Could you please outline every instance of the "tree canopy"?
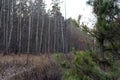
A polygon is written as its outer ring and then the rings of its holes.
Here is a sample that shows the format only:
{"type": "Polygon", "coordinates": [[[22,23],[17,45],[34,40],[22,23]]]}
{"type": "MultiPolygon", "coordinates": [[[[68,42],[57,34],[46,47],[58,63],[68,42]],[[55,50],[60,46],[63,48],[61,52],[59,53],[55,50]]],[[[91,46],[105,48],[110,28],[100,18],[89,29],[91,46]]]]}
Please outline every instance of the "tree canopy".
{"type": "Polygon", "coordinates": [[[115,53],[118,53],[120,49],[119,47],[120,45],[120,41],[119,43],[120,37],[120,26],[119,21],[118,21],[120,17],[119,18],[120,14],[120,8],[117,1],[115,0],[89,0],[88,3],[89,4],[93,6],[93,10],[96,15],[97,20],[96,25],[95,25],[93,30],[91,31],[93,32],[89,31],[85,26],[84,29],[85,29],[93,36],[95,37],[97,42],[98,42],[100,50],[100,53],[103,54],[103,52],[107,51],[111,51],[115,53]]]}

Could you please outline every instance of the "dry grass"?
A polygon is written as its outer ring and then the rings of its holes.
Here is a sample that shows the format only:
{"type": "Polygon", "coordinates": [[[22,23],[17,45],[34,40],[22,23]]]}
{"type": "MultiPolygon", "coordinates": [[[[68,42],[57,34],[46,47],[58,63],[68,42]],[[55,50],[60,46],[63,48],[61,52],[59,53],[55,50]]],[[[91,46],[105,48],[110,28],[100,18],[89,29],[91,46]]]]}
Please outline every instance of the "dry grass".
{"type": "Polygon", "coordinates": [[[0,73],[2,75],[2,73],[5,73],[6,72],[7,73],[7,71],[8,71],[10,74],[14,74],[14,75],[11,76],[6,74],[3,75],[7,75],[7,76],[4,76],[4,78],[3,79],[0,79],[0,80],[6,80],[7,79],[7,80],[60,80],[62,75],[62,71],[56,62],[55,59],[53,58],[53,56],[45,54],[44,55],[31,55],[29,54],[28,56],[27,54],[20,54],[20,55],[15,55],[13,54],[13,55],[6,55],[6,56],[2,56],[2,55],[0,55],[0,64],[1,64],[1,66],[6,66],[6,68],[4,67],[4,70],[3,67],[1,67],[1,69],[2,71],[0,73]],[[14,69],[14,70],[12,70],[12,72],[9,72],[9,71],[11,71],[11,67],[10,66],[12,66],[12,69],[14,69]],[[10,67],[10,70],[7,70],[7,69],[9,69],[9,67],[10,67]],[[13,72],[15,72],[15,74],[13,72]],[[14,68],[13,68],[14,67],[14,68]],[[20,69],[20,70],[19,70],[20,69]],[[7,70],[7,71],[6,70],[7,70]],[[9,77],[8,76],[9,76],[9,77]]]}

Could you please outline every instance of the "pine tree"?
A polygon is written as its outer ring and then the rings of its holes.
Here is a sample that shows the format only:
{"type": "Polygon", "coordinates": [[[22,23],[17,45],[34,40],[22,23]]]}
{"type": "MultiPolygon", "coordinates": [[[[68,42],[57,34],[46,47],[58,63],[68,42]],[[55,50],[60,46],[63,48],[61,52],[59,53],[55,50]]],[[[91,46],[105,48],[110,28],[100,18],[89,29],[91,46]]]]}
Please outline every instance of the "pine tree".
{"type": "MultiPolygon", "coordinates": [[[[116,18],[118,18],[120,11],[120,9],[118,5],[116,0],[89,0],[88,3],[93,6],[94,13],[96,14],[97,21],[93,31],[93,33],[90,33],[96,38],[96,42],[97,41],[99,45],[100,53],[103,55],[104,52],[107,51],[111,51],[117,53],[118,53],[119,48],[118,45],[119,47],[120,33],[120,27],[118,26],[120,26],[117,22],[116,24],[116,18]],[[107,46],[108,44],[109,46],[109,47],[107,46]]],[[[86,30],[88,31],[87,28],[86,30]]]]}

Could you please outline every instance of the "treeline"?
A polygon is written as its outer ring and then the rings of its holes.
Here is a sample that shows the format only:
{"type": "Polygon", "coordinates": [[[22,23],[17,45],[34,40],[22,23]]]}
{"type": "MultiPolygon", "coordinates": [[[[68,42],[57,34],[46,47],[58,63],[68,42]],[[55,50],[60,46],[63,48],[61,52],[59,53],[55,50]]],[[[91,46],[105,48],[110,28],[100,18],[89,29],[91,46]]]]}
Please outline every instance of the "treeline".
{"type": "Polygon", "coordinates": [[[62,15],[60,11],[60,7],[59,5],[60,1],[58,0],[52,0],[51,7],[52,5],[52,9],[47,11],[46,10],[45,8],[46,6],[45,2],[42,0],[1,0],[0,3],[0,51],[6,53],[10,52],[14,52],[17,53],[17,52],[21,53],[25,52],[30,53],[34,52],[39,53],[45,53],[64,52],[69,52],[71,48],[69,49],[68,49],[70,45],[67,45],[73,43],[73,45],[75,41],[71,42],[67,41],[69,40],[68,37],[70,32],[67,32],[66,24],[67,22],[62,15]]]}
{"type": "Polygon", "coordinates": [[[0,3],[1,3],[0,16],[1,21],[0,32],[0,47],[1,51],[5,51],[5,52],[9,51],[26,52],[47,52],[51,52],[62,51],[63,42],[61,38],[62,38],[63,30],[65,29],[64,24],[64,19],[58,8],[58,6],[59,6],[57,1],[52,3],[53,8],[51,11],[47,12],[46,13],[45,7],[45,3],[41,0],[34,0],[36,1],[30,0],[1,0],[0,3]],[[59,47],[57,43],[59,40],[60,45],[59,47]],[[60,50],[55,50],[58,49],[60,50]],[[59,33],[59,37],[58,35],[59,33]]]}

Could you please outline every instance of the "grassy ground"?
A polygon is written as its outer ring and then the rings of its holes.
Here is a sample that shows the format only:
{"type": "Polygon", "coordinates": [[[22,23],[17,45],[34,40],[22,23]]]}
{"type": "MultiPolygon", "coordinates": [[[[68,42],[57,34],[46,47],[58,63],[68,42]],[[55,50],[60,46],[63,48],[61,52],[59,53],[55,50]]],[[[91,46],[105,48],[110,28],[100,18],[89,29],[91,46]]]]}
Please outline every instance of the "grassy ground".
{"type": "Polygon", "coordinates": [[[5,55],[7,56],[0,55],[0,80],[61,80],[62,72],[62,70],[61,70],[53,56],[46,54],[48,55],[43,54],[45,55],[32,55],[22,54],[20,55],[5,55]]]}
{"type": "MultiPolygon", "coordinates": [[[[0,54],[0,80],[61,80],[62,76],[64,75],[64,71],[62,71],[70,68],[74,68],[75,66],[73,63],[74,59],[76,60],[76,56],[71,53],[67,55],[68,56],[61,54],[63,55],[57,54],[48,54],[38,55],[26,54],[14,55],[14,54],[3,56],[4,55],[0,54]],[[65,69],[62,67],[66,67],[65,69]],[[67,60],[67,64],[66,62],[67,60]]],[[[106,58],[105,60],[101,58],[99,55],[95,55],[97,56],[88,57],[87,59],[91,58],[95,61],[97,65],[100,69],[101,70],[105,72],[103,73],[109,73],[110,75],[114,73],[113,77],[115,77],[115,79],[113,80],[120,80],[119,76],[120,67],[119,69],[119,64],[120,60],[118,60],[112,65],[114,68],[113,72],[111,66],[110,66],[108,66],[108,64],[110,60],[106,60],[110,58],[108,55],[104,57],[106,58]]],[[[78,65],[84,68],[79,70],[81,71],[85,68],[90,66],[89,64],[83,65],[79,65],[81,64],[78,65]]],[[[80,62],[82,64],[82,63],[84,64],[86,60],[86,58],[84,62],[84,58],[80,56],[81,57],[79,58],[83,58],[83,62],[80,62]]],[[[98,80],[96,78],[92,80],[98,80]]],[[[87,55],[86,55],[83,57],[87,57],[87,55]]],[[[75,64],[76,64],[77,61],[75,61],[75,64]]],[[[80,61],[82,59],[78,60],[80,61]]],[[[64,80],[69,80],[67,79],[66,79],[64,80]]],[[[75,71],[74,69],[73,72],[75,71]]],[[[87,80],[89,80],[88,78],[87,80]]],[[[111,78],[110,80],[112,80],[111,78]]]]}

